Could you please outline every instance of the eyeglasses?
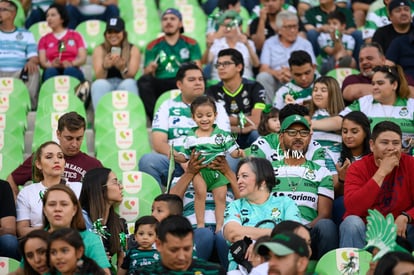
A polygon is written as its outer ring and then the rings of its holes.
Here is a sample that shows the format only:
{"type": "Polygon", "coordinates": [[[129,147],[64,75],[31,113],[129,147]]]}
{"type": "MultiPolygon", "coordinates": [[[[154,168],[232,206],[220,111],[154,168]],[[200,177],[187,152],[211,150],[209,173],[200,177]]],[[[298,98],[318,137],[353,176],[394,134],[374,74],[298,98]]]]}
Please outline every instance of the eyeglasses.
{"type": "Polygon", "coordinates": [[[297,24],[293,24],[291,25],[282,25],[282,28],[287,29],[296,29],[300,26],[297,24]]]}
{"type": "Polygon", "coordinates": [[[235,64],[234,62],[226,61],[222,62],[218,62],[215,64],[214,65],[215,68],[217,69],[222,66],[225,67],[227,67],[233,64],[235,64]]]}
{"type": "Polygon", "coordinates": [[[303,129],[301,130],[291,129],[287,129],[282,132],[286,132],[289,136],[294,137],[299,133],[301,137],[305,137],[309,136],[310,132],[311,131],[303,129]]]}
{"type": "Polygon", "coordinates": [[[117,187],[121,187],[123,186],[122,181],[118,180],[119,179],[114,179],[112,180],[111,181],[111,182],[104,185],[102,186],[107,186],[116,184],[117,185],[119,186],[117,187]]]}

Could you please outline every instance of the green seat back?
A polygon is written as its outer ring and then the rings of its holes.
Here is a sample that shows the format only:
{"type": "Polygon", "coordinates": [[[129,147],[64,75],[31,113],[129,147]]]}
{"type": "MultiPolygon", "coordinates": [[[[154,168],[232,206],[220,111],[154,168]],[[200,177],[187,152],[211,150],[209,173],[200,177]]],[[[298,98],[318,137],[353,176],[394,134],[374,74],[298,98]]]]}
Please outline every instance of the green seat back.
{"type": "Polygon", "coordinates": [[[24,27],[26,19],[25,12],[21,3],[21,1],[17,0],[10,0],[13,2],[17,5],[17,12],[16,16],[14,20],[14,25],[18,27],[24,27]]]}
{"type": "Polygon", "coordinates": [[[338,81],[339,86],[342,87],[342,84],[344,80],[347,76],[352,75],[358,74],[360,73],[359,70],[350,68],[337,68],[332,70],[327,73],[327,76],[330,76],[334,78],[338,81]]]}
{"type": "Polygon", "coordinates": [[[4,257],[0,257],[0,274],[8,274],[8,273],[16,271],[19,267],[20,266],[20,262],[12,258],[4,257]]]}
{"type": "Polygon", "coordinates": [[[51,28],[48,26],[47,21],[39,21],[41,22],[37,22],[30,27],[29,30],[33,35],[37,43],[38,41],[39,43],[40,38],[46,34],[50,33],[51,32],[51,28]]]}
{"type": "Polygon", "coordinates": [[[77,78],[65,75],[61,75],[53,77],[52,77],[43,82],[39,90],[39,96],[38,101],[40,102],[42,99],[42,97],[49,95],[56,92],[64,92],[68,93],[70,92],[74,94],[76,88],[80,83],[80,82],[77,78]]]}
{"type": "Polygon", "coordinates": [[[321,275],[331,275],[354,274],[365,274],[369,269],[369,264],[371,260],[372,256],[369,252],[365,251],[355,248],[340,248],[338,249],[332,250],[325,254],[318,262],[315,269],[315,273],[321,275]],[[356,268],[352,269],[352,266],[356,268]]]}
{"type": "Polygon", "coordinates": [[[129,42],[137,46],[143,54],[148,43],[157,38],[157,37],[161,32],[161,23],[158,14],[154,16],[147,15],[147,18],[137,18],[133,20],[128,21],[125,23],[125,27],[128,34],[128,38],[129,42]]]}
{"type": "Polygon", "coordinates": [[[154,109],[154,114],[157,112],[162,103],[169,99],[175,98],[177,96],[182,92],[178,89],[172,89],[174,90],[167,91],[162,94],[157,100],[154,109]]]}
{"type": "Polygon", "coordinates": [[[122,178],[124,196],[122,202],[117,210],[121,217],[125,218],[128,224],[132,223],[132,229],[129,225],[129,232],[133,232],[133,223],[140,217],[147,215],[151,215],[151,209],[153,201],[161,192],[158,182],[150,175],[146,173],[138,171],[130,171],[128,172],[124,172],[117,177],[122,178]]]}
{"type": "Polygon", "coordinates": [[[125,22],[133,20],[136,18],[144,18],[151,17],[151,15],[158,14],[157,6],[156,5],[155,0],[131,0],[127,1],[119,1],[118,4],[120,11],[120,15],[124,20],[125,22]]]}
{"type": "Polygon", "coordinates": [[[78,25],[75,30],[82,34],[87,44],[87,51],[88,55],[92,55],[94,49],[99,45],[104,42],[105,38],[104,37],[104,32],[106,27],[106,23],[104,21],[98,20],[86,20],[78,25]]]}

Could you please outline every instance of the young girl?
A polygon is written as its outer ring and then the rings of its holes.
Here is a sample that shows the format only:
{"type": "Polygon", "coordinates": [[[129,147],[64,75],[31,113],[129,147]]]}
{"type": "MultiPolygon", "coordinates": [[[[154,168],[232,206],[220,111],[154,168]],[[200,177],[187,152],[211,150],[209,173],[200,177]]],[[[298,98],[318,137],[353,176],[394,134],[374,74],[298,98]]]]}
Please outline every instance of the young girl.
{"type": "Polygon", "coordinates": [[[271,133],[279,133],[280,129],[279,113],[278,109],[269,104],[268,103],[262,113],[260,121],[258,128],[258,132],[260,136],[265,136],[271,133]]]}
{"type": "MultiPolygon", "coordinates": [[[[200,96],[194,100],[191,106],[192,117],[198,126],[190,130],[182,148],[178,148],[182,155],[179,159],[179,162],[186,162],[191,154],[192,149],[200,153],[204,159],[203,164],[207,165],[219,155],[225,155],[227,151],[234,158],[244,157],[244,152],[238,146],[231,134],[220,129],[214,124],[217,114],[215,102],[213,98],[208,96],[200,96]]],[[[193,185],[195,192],[194,206],[198,228],[205,226],[204,218],[205,206],[207,191],[212,191],[215,204],[216,232],[220,231],[223,224],[228,180],[225,176],[216,170],[210,169],[207,167],[200,170],[200,173],[194,176],[193,181],[193,185]]],[[[238,198],[238,190],[233,190],[236,198],[238,198]]]]}
{"type": "MultiPolygon", "coordinates": [[[[323,76],[315,80],[314,87],[312,93],[312,100],[310,106],[310,114],[313,120],[317,120],[338,115],[339,112],[343,110],[345,106],[340,88],[338,83],[334,78],[327,76],[323,76]]],[[[317,130],[313,132],[313,138],[331,153],[332,158],[335,163],[338,161],[341,149],[341,143],[342,139],[340,133],[320,131],[317,130]]]]}
{"type": "Polygon", "coordinates": [[[97,265],[91,258],[85,256],[84,253],[85,249],[82,238],[77,230],[70,228],[64,228],[53,231],[51,234],[49,249],[49,257],[51,268],[51,274],[61,273],[63,275],[105,275],[104,270],[97,265]]]}
{"type": "Polygon", "coordinates": [[[138,248],[128,249],[127,253],[121,266],[118,270],[117,275],[122,275],[134,273],[135,270],[143,266],[151,264],[159,260],[159,252],[152,246],[155,242],[156,236],[156,228],[159,222],[155,217],[151,216],[144,216],[135,221],[135,228],[134,235],[135,239],[138,244],[138,248]]]}
{"type": "Polygon", "coordinates": [[[23,262],[24,272],[25,275],[40,275],[45,274],[49,271],[49,267],[47,261],[47,252],[50,235],[47,231],[40,229],[29,232],[25,237],[23,237],[19,243],[20,252],[23,258],[23,262]]]}

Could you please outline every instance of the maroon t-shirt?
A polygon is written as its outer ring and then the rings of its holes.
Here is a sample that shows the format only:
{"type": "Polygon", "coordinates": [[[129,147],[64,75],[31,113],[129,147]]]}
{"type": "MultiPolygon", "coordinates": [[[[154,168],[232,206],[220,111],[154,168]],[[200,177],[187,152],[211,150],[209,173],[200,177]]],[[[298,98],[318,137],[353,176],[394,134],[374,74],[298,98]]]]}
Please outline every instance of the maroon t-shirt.
{"type": "MultiPolygon", "coordinates": [[[[88,155],[82,152],[74,156],[65,156],[66,162],[64,172],[64,176],[68,181],[73,182],[80,182],[84,176],[86,172],[94,168],[98,168],[102,166],[101,162],[95,158],[88,155]]],[[[28,181],[32,180],[32,156],[30,156],[17,168],[11,174],[16,185],[24,185],[28,181]]]]}

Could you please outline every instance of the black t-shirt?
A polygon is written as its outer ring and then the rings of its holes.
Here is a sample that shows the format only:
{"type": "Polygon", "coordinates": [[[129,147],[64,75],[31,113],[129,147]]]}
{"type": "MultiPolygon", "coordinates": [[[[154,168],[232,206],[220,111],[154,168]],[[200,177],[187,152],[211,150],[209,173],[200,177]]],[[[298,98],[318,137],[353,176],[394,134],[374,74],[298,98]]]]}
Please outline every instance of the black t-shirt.
{"type": "Polygon", "coordinates": [[[12,190],[8,182],[3,180],[0,180],[0,219],[2,218],[11,216],[16,217],[16,210],[14,198],[12,190]]]}
{"type": "Polygon", "coordinates": [[[381,45],[383,52],[386,53],[389,46],[394,38],[407,34],[411,31],[412,27],[411,27],[409,31],[405,33],[400,33],[396,32],[392,24],[388,24],[388,25],[378,28],[375,32],[372,39],[373,42],[376,42],[381,45]]]}

